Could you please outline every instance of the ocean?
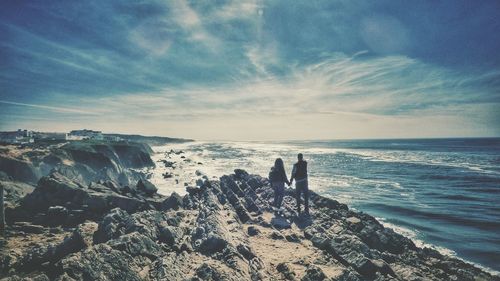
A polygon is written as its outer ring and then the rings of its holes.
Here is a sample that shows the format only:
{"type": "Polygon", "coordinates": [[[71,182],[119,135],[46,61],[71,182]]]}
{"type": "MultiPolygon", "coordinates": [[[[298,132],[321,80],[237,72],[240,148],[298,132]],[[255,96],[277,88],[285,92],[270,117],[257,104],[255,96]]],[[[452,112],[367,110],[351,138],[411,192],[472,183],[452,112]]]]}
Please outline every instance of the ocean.
{"type": "Polygon", "coordinates": [[[266,176],[276,157],[282,157],[288,175],[299,151],[308,162],[310,189],[346,204],[353,209],[365,212],[377,218],[386,226],[413,239],[420,246],[431,246],[442,252],[476,264],[496,274],[500,271],[500,197],[500,138],[471,138],[466,139],[343,140],[325,141],[253,142],[197,142],[156,147],[155,160],[165,159],[167,150],[183,150],[183,154],[170,154],[170,161],[176,161],[177,169],[165,168],[160,163],[153,173],[152,181],[158,186],[161,193],[167,194],[175,191],[181,194],[185,192],[184,184],[194,184],[191,179],[197,170],[210,177],[216,177],[233,172],[234,168],[242,168],[249,172],[266,176]],[[165,179],[160,175],[168,170],[174,177],[165,179]]]}

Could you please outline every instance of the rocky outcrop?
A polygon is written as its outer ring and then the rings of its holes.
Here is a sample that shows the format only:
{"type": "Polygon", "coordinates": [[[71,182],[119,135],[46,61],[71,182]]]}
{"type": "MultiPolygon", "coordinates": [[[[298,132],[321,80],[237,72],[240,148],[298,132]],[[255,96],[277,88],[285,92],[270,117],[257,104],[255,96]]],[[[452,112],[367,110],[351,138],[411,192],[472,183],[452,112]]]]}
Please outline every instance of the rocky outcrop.
{"type": "Polygon", "coordinates": [[[9,179],[4,180],[0,179],[0,183],[4,188],[4,192],[5,202],[7,202],[7,206],[10,207],[17,205],[26,195],[30,193],[34,190],[34,186],[29,184],[23,183],[24,182],[13,181],[9,179]]]}
{"type": "Polygon", "coordinates": [[[37,212],[63,220],[74,210],[83,209],[85,222],[68,229],[60,235],[65,237],[51,242],[41,242],[38,246],[15,255],[8,251],[22,228],[34,239],[59,228],[37,226],[32,222],[12,224],[7,233],[7,247],[0,249],[0,275],[15,278],[22,276],[44,276],[52,280],[340,280],[348,281],[377,280],[500,280],[498,276],[493,276],[469,264],[427,248],[419,248],[410,240],[381,225],[376,219],[366,214],[353,211],[339,202],[311,193],[311,216],[297,214],[292,189],[286,189],[282,215],[273,214],[271,206],[274,195],[266,179],[237,169],[234,174],[225,176],[217,180],[204,180],[196,187],[190,187],[184,197],[175,194],[167,198],[151,198],[144,187],[122,193],[122,187],[110,183],[82,186],[59,174],[54,174],[41,180],[34,192],[23,200],[23,207],[38,206],[37,212]]]}
{"type": "Polygon", "coordinates": [[[135,184],[137,180],[144,177],[142,173],[132,170],[156,166],[150,157],[152,150],[147,144],[140,143],[93,141],[73,141],[62,146],[56,145],[49,145],[41,149],[31,149],[8,146],[0,152],[0,171],[6,173],[14,180],[34,184],[42,177],[56,171],[71,179],[87,184],[93,181],[104,180],[111,180],[126,185],[135,184]]]}
{"type": "Polygon", "coordinates": [[[39,178],[40,178],[41,174],[40,170],[35,167],[32,163],[23,159],[18,159],[4,156],[0,155],[0,171],[2,171],[8,175],[13,179],[17,181],[25,182],[30,183],[36,183],[39,178]]]}
{"type": "Polygon", "coordinates": [[[97,220],[110,210],[117,207],[128,212],[132,213],[143,210],[160,208],[162,203],[168,198],[151,191],[156,187],[145,190],[121,186],[112,182],[106,182],[92,183],[86,186],[77,181],[71,180],[60,174],[55,172],[47,176],[42,178],[33,192],[25,196],[21,201],[19,206],[7,211],[9,221],[32,221],[38,224],[49,226],[74,226],[88,219],[97,220]]]}
{"type": "Polygon", "coordinates": [[[64,145],[61,149],[67,152],[72,158],[76,162],[85,164],[97,170],[106,167],[111,168],[115,166],[119,169],[120,167],[127,168],[141,168],[155,165],[150,156],[153,152],[147,144],[141,143],[98,143],[92,142],[88,143],[84,142],[74,142],[64,145]]]}

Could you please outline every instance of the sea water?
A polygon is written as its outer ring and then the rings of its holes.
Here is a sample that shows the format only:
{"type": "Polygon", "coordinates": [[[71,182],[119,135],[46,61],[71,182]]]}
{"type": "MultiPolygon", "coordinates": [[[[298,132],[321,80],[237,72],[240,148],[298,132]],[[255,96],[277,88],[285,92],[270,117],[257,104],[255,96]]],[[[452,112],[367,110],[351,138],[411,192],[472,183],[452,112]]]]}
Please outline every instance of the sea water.
{"type": "MultiPolygon", "coordinates": [[[[197,170],[212,178],[231,173],[236,168],[241,168],[255,174],[267,175],[276,158],[281,157],[289,174],[299,152],[304,154],[304,158],[308,161],[310,189],[349,205],[349,207],[375,216],[385,225],[411,238],[421,246],[432,246],[443,252],[477,264],[495,273],[500,271],[500,198],[500,138],[473,138],[468,139],[364,140],[265,142],[196,142],[155,148],[158,159],[164,158],[163,152],[173,149],[183,149],[185,157],[176,159],[183,165],[188,178],[197,170]]],[[[183,181],[175,185],[155,175],[153,179],[163,193],[175,192],[184,193],[183,181]]]]}

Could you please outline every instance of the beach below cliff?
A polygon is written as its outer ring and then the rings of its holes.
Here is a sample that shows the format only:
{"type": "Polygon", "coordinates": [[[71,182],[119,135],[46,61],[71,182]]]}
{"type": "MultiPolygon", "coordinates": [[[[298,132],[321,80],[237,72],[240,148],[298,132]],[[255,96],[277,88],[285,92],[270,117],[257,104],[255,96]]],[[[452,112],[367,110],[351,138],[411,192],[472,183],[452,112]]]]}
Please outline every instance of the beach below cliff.
{"type": "MultiPolygon", "coordinates": [[[[117,146],[98,146],[90,149],[72,146],[72,153],[59,155],[60,161],[34,183],[4,172],[0,183],[7,191],[7,225],[2,237],[0,255],[0,280],[500,280],[499,276],[494,276],[473,265],[431,249],[418,247],[412,240],[393,231],[368,214],[351,209],[346,205],[311,191],[311,216],[297,213],[293,188],[285,191],[283,215],[273,213],[273,192],[267,179],[260,175],[246,172],[244,166],[235,167],[231,172],[221,176],[209,174],[210,161],[202,162],[179,149],[165,151],[156,155],[145,146],[140,149],[130,148],[123,154],[116,153],[117,146]],[[166,169],[160,175],[176,192],[170,194],[151,172],[161,165],[166,169]],[[91,166],[97,158],[104,166],[91,166]]],[[[19,154],[11,154],[10,159],[19,159],[19,154]]]]}

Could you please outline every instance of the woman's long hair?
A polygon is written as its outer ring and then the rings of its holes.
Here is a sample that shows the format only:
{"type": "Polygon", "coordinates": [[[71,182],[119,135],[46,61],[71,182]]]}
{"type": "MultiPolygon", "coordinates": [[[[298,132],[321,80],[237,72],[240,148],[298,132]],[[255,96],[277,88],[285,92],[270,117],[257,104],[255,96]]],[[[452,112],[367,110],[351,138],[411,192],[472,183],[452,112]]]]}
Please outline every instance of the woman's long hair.
{"type": "Polygon", "coordinates": [[[285,173],[283,160],[281,158],[277,158],[275,161],[274,168],[276,171],[285,173]]]}

